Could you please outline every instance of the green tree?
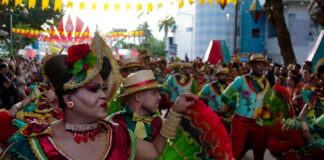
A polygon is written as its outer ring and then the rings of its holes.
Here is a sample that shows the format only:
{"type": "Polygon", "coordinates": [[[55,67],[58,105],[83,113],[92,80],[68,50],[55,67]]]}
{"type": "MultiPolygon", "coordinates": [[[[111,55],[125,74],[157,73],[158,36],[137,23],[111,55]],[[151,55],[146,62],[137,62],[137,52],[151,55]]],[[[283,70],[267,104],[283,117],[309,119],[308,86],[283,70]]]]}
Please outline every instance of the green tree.
{"type": "MultiPolygon", "coordinates": [[[[58,11],[54,12],[53,7],[54,9],[54,2],[55,1],[51,0],[49,4],[49,9],[42,11],[42,0],[37,0],[35,8],[30,8],[27,12],[26,7],[14,7],[15,1],[11,0],[8,5],[0,5],[0,29],[9,33],[10,33],[10,14],[13,14],[12,19],[13,27],[25,29],[37,29],[42,30],[43,25],[52,26],[58,23],[62,18],[64,13],[58,11]]],[[[26,37],[18,35],[13,35],[13,42],[14,54],[17,54],[18,49],[23,48],[27,45],[34,43],[38,39],[34,38],[26,37]]],[[[7,44],[7,46],[10,46],[10,38],[10,34],[6,36],[0,37],[0,41],[5,41],[7,44]]],[[[27,6],[29,0],[23,0],[23,5],[27,6]]],[[[9,47],[6,48],[10,50],[10,47],[9,47]]]]}
{"type": "Polygon", "coordinates": [[[164,32],[164,37],[166,41],[167,37],[167,36],[169,32],[169,29],[175,24],[175,20],[174,17],[170,16],[167,16],[163,19],[159,20],[158,24],[159,28],[159,30],[160,32],[163,28],[164,32]]]}
{"type": "Polygon", "coordinates": [[[149,26],[146,20],[144,23],[139,25],[137,28],[137,30],[143,31],[143,35],[142,40],[139,40],[141,44],[143,44],[149,40],[149,39],[153,37],[152,31],[149,29],[149,26]]]}

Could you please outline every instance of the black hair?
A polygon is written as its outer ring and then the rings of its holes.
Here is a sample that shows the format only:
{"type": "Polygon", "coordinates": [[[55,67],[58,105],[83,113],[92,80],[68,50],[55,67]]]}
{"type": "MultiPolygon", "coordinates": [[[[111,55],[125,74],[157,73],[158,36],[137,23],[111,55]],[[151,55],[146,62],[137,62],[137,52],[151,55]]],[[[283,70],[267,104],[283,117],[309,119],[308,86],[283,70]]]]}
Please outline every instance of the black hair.
{"type": "Polygon", "coordinates": [[[6,67],[7,67],[9,66],[5,63],[0,63],[0,70],[6,67]]]}
{"type": "MultiPolygon", "coordinates": [[[[62,86],[70,80],[71,80],[73,75],[70,73],[68,73],[69,68],[66,64],[65,60],[67,57],[67,55],[58,55],[49,59],[45,64],[44,69],[45,73],[53,87],[54,87],[58,102],[60,108],[64,109],[66,105],[63,98],[63,95],[76,93],[77,89],[74,89],[64,90],[62,86]]],[[[111,66],[109,61],[107,57],[103,57],[103,64],[102,69],[99,74],[101,75],[103,80],[107,78],[111,71],[111,66]]]]}
{"type": "Polygon", "coordinates": [[[317,76],[316,74],[317,78],[320,78],[320,76],[323,72],[324,74],[324,65],[321,65],[318,69],[317,76]]]}

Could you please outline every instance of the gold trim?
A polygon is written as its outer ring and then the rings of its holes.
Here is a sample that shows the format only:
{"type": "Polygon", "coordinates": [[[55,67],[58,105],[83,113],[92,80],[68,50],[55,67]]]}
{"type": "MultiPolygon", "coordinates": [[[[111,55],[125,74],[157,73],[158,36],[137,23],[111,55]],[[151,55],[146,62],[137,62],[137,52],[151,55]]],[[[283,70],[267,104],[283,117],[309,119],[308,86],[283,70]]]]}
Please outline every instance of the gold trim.
{"type": "Polygon", "coordinates": [[[41,154],[40,156],[39,153],[35,150],[37,150],[37,146],[34,145],[33,139],[37,137],[29,137],[28,140],[31,147],[32,151],[36,157],[37,158],[39,159],[37,160],[44,160],[41,158],[41,154]]]}
{"type": "MultiPolygon", "coordinates": [[[[44,115],[36,113],[24,112],[21,111],[17,113],[16,118],[24,121],[25,123],[26,121],[22,118],[25,116],[28,116],[33,117],[40,118],[42,122],[47,122],[51,121],[52,117],[50,114],[46,114],[44,115]]],[[[31,123],[29,122],[27,122],[27,123],[31,123]]]]}
{"type": "MultiPolygon", "coordinates": [[[[23,127],[18,130],[18,133],[27,137],[34,137],[40,135],[42,135],[46,134],[51,135],[53,134],[50,126],[48,126],[45,130],[40,133],[31,133],[30,135],[26,135],[22,132],[32,123],[27,123],[27,124],[23,126],[23,127]]],[[[40,123],[44,123],[44,121],[37,121],[38,124],[38,122],[40,123]]],[[[46,121],[45,123],[47,123],[46,121]]]]}
{"type": "MultiPolygon", "coordinates": [[[[99,159],[102,160],[104,159],[106,154],[108,151],[108,150],[111,146],[111,140],[110,136],[112,132],[111,128],[109,128],[111,127],[106,125],[106,124],[99,122],[99,123],[103,125],[107,128],[107,132],[106,136],[107,138],[105,146],[105,150],[104,151],[101,155],[99,159]]],[[[61,148],[61,146],[56,143],[52,137],[51,140],[57,148],[59,150],[63,153],[66,154],[64,155],[68,157],[73,160],[75,160],[61,148]]]]}

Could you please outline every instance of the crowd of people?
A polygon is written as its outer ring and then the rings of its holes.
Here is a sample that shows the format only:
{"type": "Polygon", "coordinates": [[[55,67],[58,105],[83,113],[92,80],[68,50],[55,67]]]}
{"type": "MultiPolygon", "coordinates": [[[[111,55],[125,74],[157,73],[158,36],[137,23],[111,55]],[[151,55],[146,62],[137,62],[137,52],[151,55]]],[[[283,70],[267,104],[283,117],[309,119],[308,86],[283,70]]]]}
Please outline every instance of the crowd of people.
{"type": "Polygon", "coordinates": [[[0,68],[1,72],[0,77],[0,87],[1,91],[0,96],[1,97],[0,104],[1,108],[10,109],[12,105],[20,101],[26,97],[25,89],[31,84],[38,83],[42,81],[41,70],[41,66],[40,62],[36,58],[32,59],[18,58],[17,60],[13,58],[8,58],[0,59],[0,68]]]}
{"type": "MultiPolygon", "coordinates": [[[[322,57],[314,64],[310,61],[305,61],[302,65],[294,64],[282,65],[271,63],[265,59],[263,54],[251,54],[244,63],[238,54],[234,54],[229,64],[219,61],[217,65],[204,62],[198,57],[193,61],[175,59],[153,58],[143,49],[138,58],[124,58],[114,56],[102,38],[96,33],[91,44],[76,44],[69,47],[66,55],[47,55],[40,62],[36,59],[0,59],[0,102],[2,110],[0,110],[0,143],[1,159],[79,159],[172,159],[242,159],[246,152],[252,148],[255,160],[264,159],[265,150],[269,149],[272,155],[279,159],[295,160],[304,159],[323,159],[324,151],[324,57],[322,57]]],[[[313,0],[310,6],[310,15],[315,22],[322,23],[323,3],[313,0]]]]}

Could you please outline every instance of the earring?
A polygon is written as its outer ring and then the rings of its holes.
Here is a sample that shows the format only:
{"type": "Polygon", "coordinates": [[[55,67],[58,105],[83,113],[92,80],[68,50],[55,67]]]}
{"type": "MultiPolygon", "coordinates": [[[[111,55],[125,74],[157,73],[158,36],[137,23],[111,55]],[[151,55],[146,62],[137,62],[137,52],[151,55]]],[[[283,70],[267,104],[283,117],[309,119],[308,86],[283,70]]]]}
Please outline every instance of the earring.
{"type": "Polygon", "coordinates": [[[70,101],[69,100],[67,108],[68,107],[70,110],[73,106],[73,102],[71,101],[70,101]]]}

